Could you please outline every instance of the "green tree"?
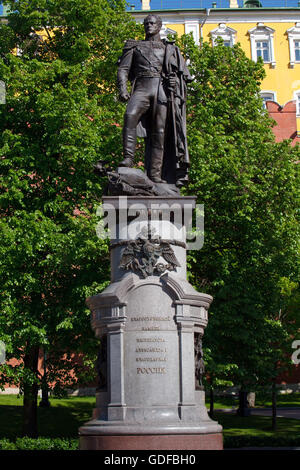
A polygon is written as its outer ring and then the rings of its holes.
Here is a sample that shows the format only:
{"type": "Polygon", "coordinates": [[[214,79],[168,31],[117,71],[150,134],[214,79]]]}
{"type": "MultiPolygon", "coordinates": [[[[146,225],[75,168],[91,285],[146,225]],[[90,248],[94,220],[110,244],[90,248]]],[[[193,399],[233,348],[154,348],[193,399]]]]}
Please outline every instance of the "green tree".
{"type": "Polygon", "coordinates": [[[299,214],[298,210],[299,192],[299,146],[292,148],[289,141],[275,143],[271,120],[263,108],[259,93],[259,86],[265,74],[262,62],[249,60],[239,45],[229,48],[224,46],[221,40],[215,48],[204,42],[199,49],[188,35],[178,41],[190,61],[190,69],[195,78],[189,89],[188,110],[188,135],[191,164],[189,194],[197,194],[198,202],[205,204],[205,240],[203,250],[190,253],[190,281],[199,289],[203,289],[214,296],[208,326],[204,338],[204,344],[209,350],[208,373],[213,378],[217,369],[209,364],[224,365],[223,369],[218,367],[219,380],[230,380],[245,391],[261,381],[269,381],[274,375],[274,363],[280,360],[281,350],[273,346],[286,339],[287,331],[286,326],[275,317],[280,308],[280,282],[283,277],[296,282],[299,275],[299,214]]]}
{"type": "Polygon", "coordinates": [[[0,264],[2,289],[0,323],[0,338],[6,343],[7,359],[15,358],[20,361],[18,365],[2,365],[0,383],[18,383],[24,395],[23,434],[37,436],[36,410],[37,406],[37,393],[42,379],[38,373],[39,352],[45,348],[48,359],[47,381],[50,387],[70,386],[74,382],[72,371],[79,372],[83,365],[72,360],[74,353],[79,351],[85,355],[94,350],[94,342],[89,323],[89,313],[85,305],[85,298],[103,288],[109,281],[109,257],[107,243],[97,238],[95,232],[95,213],[102,194],[102,184],[92,170],[93,164],[100,158],[121,158],[121,130],[116,125],[121,119],[123,108],[116,100],[116,63],[125,39],[139,33],[139,28],[126,12],[123,0],[21,0],[4,2],[12,9],[7,24],[2,24],[0,30],[0,76],[7,86],[6,105],[0,106],[1,219],[0,264]]]}
{"type": "Polygon", "coordinates": [[[300,326],[300,297],[299,284],[285,277],[279,279],[280,301],[278,312],[273,312],[272,318],[276,323],[280,325],[285,334],[276,338],[273,347],[274,362],[273,363],[271,382],[272,381],[272,428],[275,432],[277,424],[277,397],[276,380],[280,374],[284,373],[287,377],[295,365],[292,362],[292,346],[293,340],[299,338],[300,326]]]}

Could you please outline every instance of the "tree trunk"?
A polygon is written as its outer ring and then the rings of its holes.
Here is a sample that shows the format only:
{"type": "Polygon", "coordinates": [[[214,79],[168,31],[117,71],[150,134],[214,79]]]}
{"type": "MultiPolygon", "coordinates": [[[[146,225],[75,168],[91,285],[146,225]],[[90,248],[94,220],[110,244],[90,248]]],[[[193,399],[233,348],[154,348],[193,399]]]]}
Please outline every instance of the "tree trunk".
{"type": "Polygon", "coordinates": [[[210,408],[209,415],[212,420],[214,416],[214,390],[212,386],[210,388],[210,408]]]}
{"type": "Polygon", "coordinates": [[[250,414],[250,408],[248,407],[248,403],[247,398],[248,392],[243,390],[240,390],[239,393],[239,407],[237,411],[237,414],[242,417],[248,417],[250,414]]]}
{"type": "Polygon", "coordinates": [[[42,399],[39,404],[40,407],[50,407],[48,382],[47,381],[47,355],[45,350],[44,348],[43,368],[43,373],[41,386],[42,390],[42,399]]]}
{"type": "Polygon", "coordinates": [[[275,431],[276,431],[277,425],[277,401],[276,384],[275,379],[273,379],[272,382],[272,430],[275,431]]]}
{"type": "MultiPolygon", "coordinates": [[[[26,436],[35,438],[38,436],[37,421],[37,409],[38,387],[38,382],[32,384],[24,382],[24,387],[23,412],[22,432],[23,436],[26,436]]],[[[35,346],[28,350],[24,357],[24,365],[25,369],[29,369],[31,372],[37,376],[38,368],[39,347],[35,346]]]]}

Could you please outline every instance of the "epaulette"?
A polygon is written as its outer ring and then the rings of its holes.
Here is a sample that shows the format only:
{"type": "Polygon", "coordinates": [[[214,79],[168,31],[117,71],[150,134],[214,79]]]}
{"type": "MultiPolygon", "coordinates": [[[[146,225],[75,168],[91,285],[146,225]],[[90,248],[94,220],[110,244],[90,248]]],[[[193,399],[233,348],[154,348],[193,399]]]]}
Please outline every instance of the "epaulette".
{"type": "Polygon", "coordinates": [[[129,39],[128,41],[127,39],[124,45],[124,49],[130,49],[138,45],[139,41],[137,40],[129,39]]]}
{"type": "Polygon", "coordinates": [[[175,41],[173,40],[169,40],[165,38],[161,40],[163,41],[162,42],[166,45],[169,44],[174,45],[175,43],[175,41]]]}

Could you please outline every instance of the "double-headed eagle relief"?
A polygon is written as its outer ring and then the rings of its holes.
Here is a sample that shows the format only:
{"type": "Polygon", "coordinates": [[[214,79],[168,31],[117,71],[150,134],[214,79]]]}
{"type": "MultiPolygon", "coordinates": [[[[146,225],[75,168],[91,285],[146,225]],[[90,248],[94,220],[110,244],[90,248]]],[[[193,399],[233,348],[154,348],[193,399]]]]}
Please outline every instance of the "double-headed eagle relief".
{"type": "Polygon", "coordinates": [[[163,240],[160,236],[155,236],[153,231],[147,229],[143,229],[136,240],[128,241],[122,255],[119,267],[126,270],[139,271],[144,278],[153,275],[159,275],[163,273],[167,270],[172,271],[176,270],[180,265],[171,246],[169,241],[163,240]],[[161,256],[168,263],[158,262],[158,261],[161,256]]]}

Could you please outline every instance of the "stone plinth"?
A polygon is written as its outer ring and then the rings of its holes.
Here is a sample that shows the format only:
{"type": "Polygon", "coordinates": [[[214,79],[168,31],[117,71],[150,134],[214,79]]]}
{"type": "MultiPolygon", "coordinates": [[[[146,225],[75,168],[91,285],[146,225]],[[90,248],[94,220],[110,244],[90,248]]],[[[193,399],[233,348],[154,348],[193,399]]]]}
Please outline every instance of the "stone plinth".
{"type": "MultiPolygon", "coordinates": [[[[88,299],[87,303],[92,313],[92,326],[102,345],[99,358],[100,387],[97,393],[93,419],[80,428],[80,449],[87,449],[222,449],[222,427],[210,419],[206,411],[204,391],[200,389],[195,378],[195,346],[200,342],[207,324],[208,312],[212,297],[195,290],[186,280],[186,262],[185,227],[180,227],[178,214],[161,220],[162,210],[153,211],[152,203],[174,204],[174,198],[127,198],[130,215],[126,224],[121,213],[119,197],[104,198],[117,211],[116,220],[117,228],[115,236],[111,243],[111,283],[103,292],[88,299]],[[139,220],[133,217],[132,208],[138,203],[139,220]]],[[[186,204],[194,208],[194,198],[177,197],[176,202],[180,213],[186,204]]]]}

